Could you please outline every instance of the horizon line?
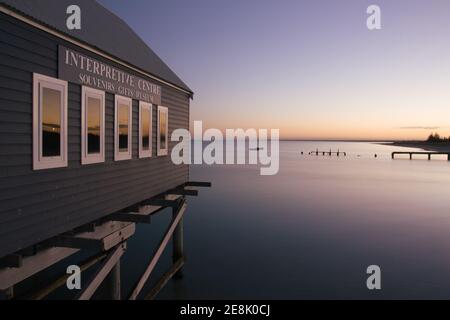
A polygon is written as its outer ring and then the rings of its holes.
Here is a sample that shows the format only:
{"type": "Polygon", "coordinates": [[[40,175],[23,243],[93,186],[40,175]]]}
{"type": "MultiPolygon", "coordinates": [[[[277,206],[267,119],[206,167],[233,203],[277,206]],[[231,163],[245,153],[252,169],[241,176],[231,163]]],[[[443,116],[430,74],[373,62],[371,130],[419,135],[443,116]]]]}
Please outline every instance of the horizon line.
{"type": "MultiPolygon", "coordinates": [[[[373,143],[382,142],[426,142],[426,140],[419,140],[411,139],[407,140],[403,139],[296,139],[282,138],[284,139],[279,139],[279,141],[302,142],[375,142],[373,143]]],[[[189,140],[193,141],[212,142],[211,140],[196,139],[192,138],[189,140]]],[[[245,139],[246,141],[249,139],[245,139]]],[[[225,140],[227,139],[222,139],[225,140]]],[[[243,139],[238,139],[241,140],[243,139]]]]}

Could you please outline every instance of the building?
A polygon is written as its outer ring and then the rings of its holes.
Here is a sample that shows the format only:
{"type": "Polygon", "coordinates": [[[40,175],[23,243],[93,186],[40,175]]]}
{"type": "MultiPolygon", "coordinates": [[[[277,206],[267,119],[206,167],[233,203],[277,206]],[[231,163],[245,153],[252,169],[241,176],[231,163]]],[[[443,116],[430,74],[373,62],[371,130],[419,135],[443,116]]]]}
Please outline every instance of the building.
{"type": "Polygon", "coordinates": [[[171,132],[178,128],[189,129],[189,105],[193,92],[136,34],[126,23],[94,1],[40,0],[1,0],[0,5],[0,149],[0,258],[114,213],[186,183],[190,177],[188,165],[174,165],[169,157],[173,144],[169,139],[171,132]],[[81,9],[81,30],[68,30],[66,23],[68,6],[77,4],[81,9]]]}

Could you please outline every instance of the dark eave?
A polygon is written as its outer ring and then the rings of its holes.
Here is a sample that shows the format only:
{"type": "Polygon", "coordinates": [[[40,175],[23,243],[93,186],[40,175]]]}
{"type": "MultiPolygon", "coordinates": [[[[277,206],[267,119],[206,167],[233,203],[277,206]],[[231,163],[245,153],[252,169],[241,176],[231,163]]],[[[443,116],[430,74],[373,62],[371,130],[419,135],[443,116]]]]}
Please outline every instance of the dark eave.
{"type": "Polygon", "coordinates": [[[91,0],[0,0],[0,7],[4,8],[3,12],[10,10],[15,13],[46,28],[60,35],[74,40],[89,50],[99,54],[145,75],[167,84],[186,93],[192,98],[194,93],[143,41],[124,21],[96,2],[91,0]],[[75,4],[81,7],[82,25],[81,30],[67,30],[66,25],[67,14],[60,14],[65,13],[68,6],[75,4]]]}

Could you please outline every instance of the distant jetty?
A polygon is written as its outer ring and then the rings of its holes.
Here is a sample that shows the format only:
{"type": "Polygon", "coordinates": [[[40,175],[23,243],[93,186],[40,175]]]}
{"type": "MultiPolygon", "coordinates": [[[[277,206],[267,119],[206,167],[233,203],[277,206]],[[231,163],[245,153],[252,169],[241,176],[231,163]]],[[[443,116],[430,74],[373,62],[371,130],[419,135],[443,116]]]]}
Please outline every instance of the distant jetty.
{"type": "Polygon", "coordinates": [[[395,151],[397,152],[392,152],[392,159],[395,159],[395,156],[398,155],[409,155],[409,159],[412,160],[414,155],[425,155],[429,158],[427,159],[431,161],[432,155],[443,155],[447,156],[447,160],[450,161],[450,152],[415,152],[399,151],[395,151]]]}

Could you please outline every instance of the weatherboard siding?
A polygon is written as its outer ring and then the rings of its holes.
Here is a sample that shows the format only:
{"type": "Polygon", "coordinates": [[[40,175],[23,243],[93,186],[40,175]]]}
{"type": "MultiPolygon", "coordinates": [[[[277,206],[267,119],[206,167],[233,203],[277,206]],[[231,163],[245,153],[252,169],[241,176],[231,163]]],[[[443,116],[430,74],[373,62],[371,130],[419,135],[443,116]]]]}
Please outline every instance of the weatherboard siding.
{"type": "MultiPolygon", "coordinates": [[[[105,119],[105,163],[81,166],[81,86],[69,82],[68,91],[68,167],[38,171],[32,171],[32,76],[34,72],[57,78],[58,52],[58,44],[77,50],[122,69],[123,68],[8,16],[0,13],[0,243],[0,257],[107,215],[188,181],[189,170],[187,165],[176,166],[170,162],[170,156],[156,157],[157,106],[153,106],[152,158],[138,159],[138,101],[133,99],[133,110],[132,159],[114,162],[114,95],[106,92],[105,119]]],[[[188,95],[158,82],[162,87],[162,105],[169,108],[169,135],[175,128],[189,128],[189,99],[188,95]]],[[[169,155],[174,143],[169,142],[169,155]]]]}

